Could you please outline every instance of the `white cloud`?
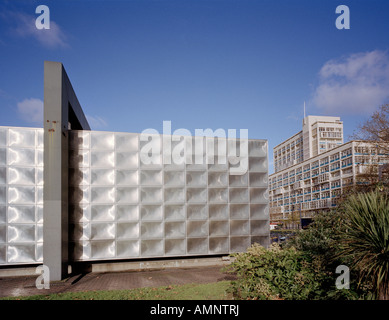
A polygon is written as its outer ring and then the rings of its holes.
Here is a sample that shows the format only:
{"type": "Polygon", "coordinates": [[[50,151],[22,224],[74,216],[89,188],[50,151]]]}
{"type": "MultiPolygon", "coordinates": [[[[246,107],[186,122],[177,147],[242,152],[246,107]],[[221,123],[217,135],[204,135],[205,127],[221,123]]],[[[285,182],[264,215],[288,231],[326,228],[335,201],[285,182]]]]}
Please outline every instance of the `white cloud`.
{"type": "Polygon", "coordinates": [[[87,120],[89,124],[92,129],[98,129],[102,128],[107,127],[107,122],[102,118],[98,116],[96,116],[86,115],[87,120]]]}
{"type": "Polygon", "coordinates": [[[325,113],[332,114],[357,114],[370,113],[380,105],[384,103],[389,96],[389,55],[385,52],[376,50],[370,52],[353,54],[341,59],[328,61],[321,69],[319,73],[320,79],[319,84],[316,88],[313,97],[313,104],[315,105],[325,113]]]}
{"type": "Polygon", "coordinates": [[[37,29],[35,23],[37,16],[33,16],[18,12],[19,13],[12,13],[11,16],[13,16],[16,22],[16,26],[13,30],[14,34],[21,37],[33,37],[39,42],[46,47],[50,48],[61,47],[68,47],[66,36],[57,23],[50,19],[50,29],[37,29]]]}
{"type": "Polygon", "coordinates": [[[18,103],[17,104],[17,108],[20,115],[24,121],[41,126],[43,126],[43,101],[39,99],[33,98],[29,98],[31,99],[26,99],[18,103]]]}

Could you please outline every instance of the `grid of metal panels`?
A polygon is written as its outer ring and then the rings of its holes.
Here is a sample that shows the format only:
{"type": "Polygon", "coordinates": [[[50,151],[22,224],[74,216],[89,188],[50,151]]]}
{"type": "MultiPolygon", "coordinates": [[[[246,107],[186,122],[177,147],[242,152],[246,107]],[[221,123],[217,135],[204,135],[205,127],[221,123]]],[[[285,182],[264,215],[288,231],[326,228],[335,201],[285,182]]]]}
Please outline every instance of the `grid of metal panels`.
{"type": "MultiPolygon", "coordinates": [[[[143,161],[141,152],[149,141],[141,141],[140,134],[90,131],[72,131],[70,136],[69,165],[69,178],[70,231],[72,259],[78,261],[124,259],[147,257],[162,257],[225,254],[242,251],[255,242],[267,246],[269,239],[269,229],[267,140],[248,140],[248,171],[243,175],[231,175],[230,170],[234,165],[216,156],[212,165],[209,159],[200,165],[192,155],[193,163],[179,163],[173,159],[172,164],[167,164],[163,150],[169,146],[172,150],[181,143],[187,143],[191,139],[192,153],[197,147],[198,139],[203,139],[203,146],[207,145],[205,141],[213,138],[186,137],[178,141],[172,141],[171,136],[165,136],[155,142],[160,151],[153,160],[160,159],[159,164],[148,164],[143,161]]],[[[199,158],[207,156],[205,147],[199,158]]],[[[214,147],[217,155],[218,142],[215,140],[214,147]]]]}
{"type": "Polygon", "coordinates": [[[35,263],[43,261],[43,139],[43,129],[27,128],[14,128],[0,127],[0,265],[35,263]]]}
{"type": "MultiPolygon", "coordinates": [[[[148,142],[140,141],[140,134],[85,131],[74,131],[70,133],[69,170],[69,219],[71,259],[82,261],[138,258],[225,254],[244,250],[255,241],[267,246],[269,239],[269,228],[267,146],[266,140],[248,140],[248,171],[243,175],[230,175],[232,165],[218,160],[216,151],[215,164],[207,164],[205,151],[203,164],[164,164],[163,152],[166,145],[161,138],[160,153],[156,157],[161,159],[161,164],[144,164],[141,160],[141,148],[148,142]]],[[[0,127],[0,266],[43,262],[43,129],[0,127]]],[[[185,141],[192,139],[194,151],[197,147],[195,139],[202,139],[204,147],[206,138],[185,137],[185,141]]],[[[170,141],[172,149],[182,142],[170,141]]],[[[215,142],[215,151],[219,145],[215,142]]]]}

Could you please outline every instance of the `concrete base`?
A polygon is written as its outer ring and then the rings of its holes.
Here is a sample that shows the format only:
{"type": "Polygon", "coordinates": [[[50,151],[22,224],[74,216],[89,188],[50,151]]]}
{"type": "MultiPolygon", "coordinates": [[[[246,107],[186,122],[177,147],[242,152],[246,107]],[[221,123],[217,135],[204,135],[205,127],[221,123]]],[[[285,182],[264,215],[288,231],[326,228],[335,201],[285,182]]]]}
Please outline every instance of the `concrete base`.
{"type": "Polygon", "coordinates": [[[14,268],[0,269],[0,278],[9,277],[29,276],[36,275],[38,276],[39,275],[35,273],[36,267],[16,267],[18,268],[14,268]]]}
{"type": "Polygon", "coordinates": [[[157,270],[171,268],[190,268],[199,267],[216,266],[220,265],[222,267],[230,263],[230,257],[208,257],[206,258],[192,258],[169,260],[138,261],[134,262],[114,262],[106,263],[90,264],[90,272],[109,272],[132,271],[144,271],[157,270]]]}
{"type": "MultiPolygon", "coordinates": [[[[219,257],[199,257],[180,259],[153,260],[133,261],[124,261],[117,262],[113,261],[105,262],[81,262],[68,267],[68,271],[69,275],[73,274],[94,272],[93,273],[115,272],[134,271],[142,271],[161,270],[171,268],[192,268],[201,267],[218,266],[222,267],[230,264],[233,258],[227,256],[219,257]]],[[[8,277],[29,276],[39,275],[35,271],[37,266],[31,266],[27,267],[17,267],[4,269],[0,269],[0,278],[8,277]]]]}

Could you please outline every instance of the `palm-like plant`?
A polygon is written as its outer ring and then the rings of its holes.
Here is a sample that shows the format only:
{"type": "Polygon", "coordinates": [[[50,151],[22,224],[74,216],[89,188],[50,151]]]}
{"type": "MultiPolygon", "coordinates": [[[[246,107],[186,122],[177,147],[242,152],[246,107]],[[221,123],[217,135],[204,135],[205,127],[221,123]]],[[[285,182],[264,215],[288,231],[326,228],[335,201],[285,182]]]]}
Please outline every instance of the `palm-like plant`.
{"type": "Polygon", "coordinates": [[[375,191],[374,192],[355,194],[350,196],[344,204],[345,224],[345,230],[342,234],[341,240],[340,253],[344,258],[350,259],[358,271],[360,276],[359,283],[368,281],[371,282],[379,299],[389,299],[389,198],[386,194],[375,191]]]}

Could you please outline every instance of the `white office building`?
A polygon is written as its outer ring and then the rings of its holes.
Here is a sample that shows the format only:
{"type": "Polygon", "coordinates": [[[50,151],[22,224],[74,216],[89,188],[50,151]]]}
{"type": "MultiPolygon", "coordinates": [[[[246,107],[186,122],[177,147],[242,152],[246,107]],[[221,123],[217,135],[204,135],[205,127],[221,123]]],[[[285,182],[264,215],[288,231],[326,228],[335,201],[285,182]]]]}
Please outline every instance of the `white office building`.
{"type": "Polygon", "coordinates": [[[343,144],[343,132],[342,123],[338,117],[321,117],[307,116],[303,122],[303,130],[274,148],[274,161],[276,169],[269,177],[270,220],[274,222],[291,221],[293,217],[302,218],[311,218],[316,211],[323,209],[328,209],[336,206],[339,198],[344,189],[358,183],[357,175],[366,172],[370,166],[380,165],[388,162],[388,155],[375,145],[359,141],[351,141],[343,144]]]}
{"type": "Polygon", "coordinates": [[[273,148],[273,160],[275,172],[277,172],[294,165],[298,164],[315,156],[337,147],[343,143],[343,123],[341,122],[339,117],[319,116],[308,116],[304,118],[302,130],[273,148]]]}

